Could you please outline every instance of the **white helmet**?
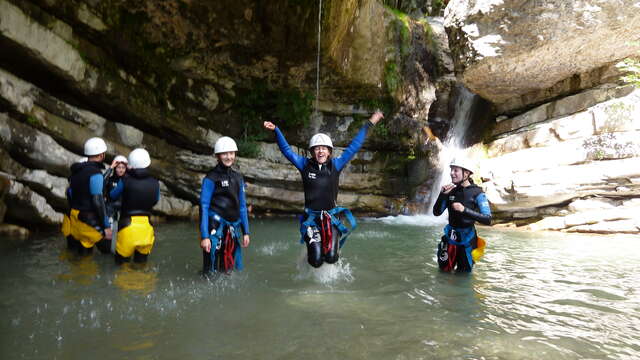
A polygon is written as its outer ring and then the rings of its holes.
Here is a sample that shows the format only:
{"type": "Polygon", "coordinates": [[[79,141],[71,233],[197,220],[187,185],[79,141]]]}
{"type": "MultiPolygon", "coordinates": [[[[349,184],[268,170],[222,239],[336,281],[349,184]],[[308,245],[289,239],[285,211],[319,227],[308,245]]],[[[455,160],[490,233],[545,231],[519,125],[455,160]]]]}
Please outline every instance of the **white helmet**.
{"type": "Polygon", "coordinates": [[[450,167],[458,167],[468,171],[472,174],[474,173],[474,167],[468,159],[464,158],[456,158],[455,160],[454,158],[450,164],[450,167]]]}
{"type": "Polygon", "coordinates": [[[87,140],[84,145],[84,154],[87,156],[93,156],[101,154],[107,152],[107,146],[104,140],[98,137],[94,137],[87,140]]]}
{"type": "Polygon", "coordinates": [[[316,146],[325,146],[330,148],[333,149],[333,145],[331,140],[329,136],[325,134],[321,133],[316,133],[318,134],[313,135],[310,141],[309,145],[309,149],[311,149],[316,146]]]}
{"type": "Polygon", "coordinates": [[[214,148],[214,154],[216,154],[228,152],[233,152],[238,151],[238,148],[235,141],[231,138],[226,136],[223,136],[216,141],[214,148]]]}
{"type": "Polygon", "coordinates": [[[115,162],[120,163],[128,164],[128,161],[126,157],[122,155],[117,155],[114,159],[115,162]]]}
{"type": "Polygon", "coordinates": [[[129,165],[134,169],[139,169],[146,168],[150,165],[151,161],[149,154],[146,149],[138,148],[132,151],[129,155],[129,165]]]}

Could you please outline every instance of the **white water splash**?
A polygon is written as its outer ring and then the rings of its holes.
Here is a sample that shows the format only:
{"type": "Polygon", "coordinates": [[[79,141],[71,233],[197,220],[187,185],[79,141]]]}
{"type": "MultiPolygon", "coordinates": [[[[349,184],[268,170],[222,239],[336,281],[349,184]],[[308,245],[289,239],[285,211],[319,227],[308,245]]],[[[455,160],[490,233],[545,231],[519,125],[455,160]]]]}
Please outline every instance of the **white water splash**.
{"type": "Polygon", "coordinates": [[[441,225],[447,223],[447,217],[445,216],[436,217],[431,215],[419,214],[421,215],[414,215],[410,216],[404,215],[394,216],[390,216],[378,218],[369,219],[373,221],[378,221],[388,225],[400,225],[425,226],[441,225]]]}
{"type": "Polygon", "coordinates": [[[301,251],[299,258],[298,256],[297,264],[298,274],[294,277],[297,280],[311,279],[318,283],[326,285],[334,284],[343,281],[350,282],[354,280],[350,264],[341,258],[335,264],[324,264],[318,268],[314,268],[307,263],[307,250],[305,246],[301,251]]]}

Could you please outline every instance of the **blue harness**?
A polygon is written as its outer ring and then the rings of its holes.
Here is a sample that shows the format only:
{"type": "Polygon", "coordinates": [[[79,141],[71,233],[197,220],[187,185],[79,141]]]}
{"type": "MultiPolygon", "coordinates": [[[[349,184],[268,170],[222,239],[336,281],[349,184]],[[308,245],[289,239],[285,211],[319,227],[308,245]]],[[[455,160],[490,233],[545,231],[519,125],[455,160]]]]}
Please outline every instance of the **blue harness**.
{"type": "Polygon", "coordinates": [[[215,258],[219,248],[222,244],[222,238],[224,233],[224,229],[228,226],[233,241],[236,242],[235,252],[234,250],[235,267],[238,271],[243,269],[242,254],[239,244],[239,240],[241,237],[240,227],[241,229],[241,218],[234,222],[230,222],[225,219],[215,212],[211,211],[209,216],[220,223],[217,228],[211,231],[211,238],[217,238],[215,248],[212,240],[212,251],[210,251],[211,260],[212,264],[215,264],[215,258]]]}
{"type": "Polygon", "coordinates": [[[336,207],[327,211],[317,211],[306,208],[303,210],[307,218],[301,224],[300,228],[301,238],[300,242],[304,244],[304,238],[308,228],[317,228],[316,219],[320,218],[325,214],[331,217],[331,224],[337,228],[340,233],[339,247],[341,248],[349,235],[357,226],[357,222],[350,210],[342,207],[336,207]],[[339,214],[344,214],[351,228],[349,228],[342,223],[338,217],[339,214]]]}
{"type": "Polygon", "coordinates": [[[444,227],[444,234],[446,237],[449,244],[460,246],[464,246],[466,255],[470,268],[473,268],[473,259],[471,253],[473,249],[472,248],[471,241],[475,238],[476,234],[474,226],[467,227],[455,228],[448,224],[444,227]],[[456,236],[457,240],[452,239],[452,233],[456,233],[455,238],[456,236]]]}

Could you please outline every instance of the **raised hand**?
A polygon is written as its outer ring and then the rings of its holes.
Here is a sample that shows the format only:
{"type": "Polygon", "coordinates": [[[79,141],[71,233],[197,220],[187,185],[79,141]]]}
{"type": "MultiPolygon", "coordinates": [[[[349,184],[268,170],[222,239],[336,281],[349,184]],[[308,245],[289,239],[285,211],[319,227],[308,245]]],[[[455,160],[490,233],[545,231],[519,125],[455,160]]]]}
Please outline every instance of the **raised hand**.
{"type": "Polygon", "coordinates": [[[276,127],[272,122],[266,121],[263,124],[264,128],[271,131],[274,131],[276,127]]]}
{"type": "Polygon", "coordinates": [[[373,113],[369,120],[373,125],[376,125],[384,116],[382,112],[381,111],[377,111],[373,113]]]}

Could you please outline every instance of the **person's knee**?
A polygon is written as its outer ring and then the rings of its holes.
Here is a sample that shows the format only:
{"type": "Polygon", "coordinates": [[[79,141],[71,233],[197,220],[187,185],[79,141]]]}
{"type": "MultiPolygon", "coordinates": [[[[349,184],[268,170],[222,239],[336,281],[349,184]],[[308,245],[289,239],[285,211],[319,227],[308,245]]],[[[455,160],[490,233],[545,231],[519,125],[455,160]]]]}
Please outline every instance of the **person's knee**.
{"type": "Polygon", "coordinates": [[[319,268],[323,263],[322,259],[317,258],[313,258],[309,257],[308,259],[308,263],[313,267],[315,268],[319,268]]]}
{"type": "Polygon", "coordinates": [[[111,252],[111,241],[113,240],[102,239],[102,240],[96,243],[96,246],[102,254],[107,254],[111,252]]]}
{"type": "Polygon", "coordinates": [[[71,250],[76,250],[81,246],[80,242],[73,237],[73,236],[70,235],[66,237],[67,243],[67,248],[71,250]]]}
{"type": "Polygon", "coordinates": [[[128,262],[130,261],[130,257],[124,257],[118,253],[116,252],[114,256],[115,263],[118,265],[120,265],[126,262],[128,262]]]}
{"type": "Polygon", "coordinates": [[[326,263],[333,264],[337,262],[339,260],[339,256],[337,252],[333,254],[328,254],[326,255],[324,260],[326,263]]]}
{"type": "Polygon", "coordinates": [[[134,252],[133,261],[136,263],[143,263],[147,262],[148,258],[148,254],[143,254],[137,251],[134,252]]]}

